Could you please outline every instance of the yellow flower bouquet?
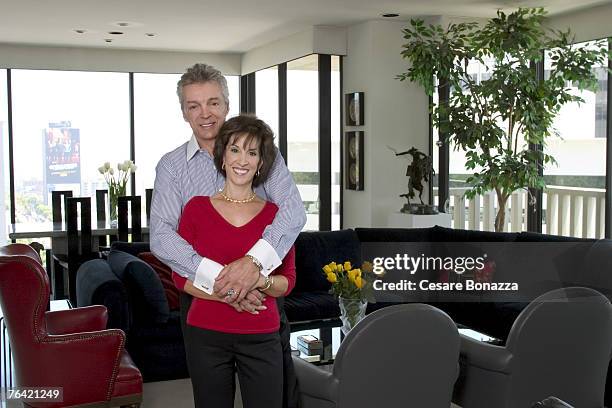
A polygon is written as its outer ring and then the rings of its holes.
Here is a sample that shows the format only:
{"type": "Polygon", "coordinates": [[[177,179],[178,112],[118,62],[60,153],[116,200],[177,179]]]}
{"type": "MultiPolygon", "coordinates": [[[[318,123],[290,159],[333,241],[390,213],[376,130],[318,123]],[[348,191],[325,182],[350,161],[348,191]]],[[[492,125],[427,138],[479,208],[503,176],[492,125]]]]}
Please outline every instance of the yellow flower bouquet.
{"type": "Polygon", "coordinates": [[[331,262],[322,268],[327,280],[332,284],[330,292],[336,296],[346,299],[357,299],[365,301],[374,302],[373,291],[372,285],[374,278],[372,271],[372,264],[369,262],[364,262],[360,268],[354,268],[349,260],[343,263],[331,262]]]}
{"type": "Polygon", "coordinates": [[[374,276],[371,262],[364,262],[360,268],[354,268],[349,260],[343,263],[331,262],[323,267],[323,272],[326,278],[331,284],[330,293],[334,294],[339,300],[339,304],[341,312],[341,319],[343,323],[342,329],[345,334],[365,316],[366,307],[368,302],[375,303],[375,299],[373,295],[373,286],[374,276]]]}

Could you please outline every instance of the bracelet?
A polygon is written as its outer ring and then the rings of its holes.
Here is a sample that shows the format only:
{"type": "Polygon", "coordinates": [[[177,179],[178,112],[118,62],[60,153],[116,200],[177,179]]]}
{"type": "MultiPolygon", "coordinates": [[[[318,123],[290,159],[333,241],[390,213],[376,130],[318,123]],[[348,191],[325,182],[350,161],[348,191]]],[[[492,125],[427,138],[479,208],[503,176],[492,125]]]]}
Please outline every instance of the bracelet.
{"type": "Polygon", "coordinates": [[[264,286],[259,289],[261,291],[265,291],[271,288],[274,283],[273,277],[269,276],[267,276],[265,277],[264,286]]]}
{"type": "Polygon", "coordinates": [[[261,263],[258,259],[253,256],[249,254],[245,255],[245,256],[249,258],[253,264],[255,264],[257,268],[258,268],[260,272],[263,270],[263,267],[261,263]]]}

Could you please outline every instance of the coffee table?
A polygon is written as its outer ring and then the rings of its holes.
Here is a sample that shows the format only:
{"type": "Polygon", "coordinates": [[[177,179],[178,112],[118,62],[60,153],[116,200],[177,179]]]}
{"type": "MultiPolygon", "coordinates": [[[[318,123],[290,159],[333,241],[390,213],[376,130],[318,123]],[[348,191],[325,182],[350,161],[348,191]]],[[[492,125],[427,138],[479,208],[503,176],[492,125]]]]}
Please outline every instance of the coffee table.
{"type": "MultiPolygon", "coordinates": [[[[291,333],[290,342],[293,354],[308,362],[318,365],[324,365],[333,364],[334,360],[344,336],[339,326],[333,326],[334,322],[322,321],[322,327],[314,328],[299,329],[291,333]],[[323,342],[323,351],[319,354],[307,354],[298,349],[297,338],[302,335],[311,335],[316,337],[323,342]]],[[[472,329],[464,325],[458,324],[459,333],[471,338],[494,345],[502,345],[503,341],[472,329]]],[[[307,327],[312,327],[317,324],[311,321],[307,327]]]]}

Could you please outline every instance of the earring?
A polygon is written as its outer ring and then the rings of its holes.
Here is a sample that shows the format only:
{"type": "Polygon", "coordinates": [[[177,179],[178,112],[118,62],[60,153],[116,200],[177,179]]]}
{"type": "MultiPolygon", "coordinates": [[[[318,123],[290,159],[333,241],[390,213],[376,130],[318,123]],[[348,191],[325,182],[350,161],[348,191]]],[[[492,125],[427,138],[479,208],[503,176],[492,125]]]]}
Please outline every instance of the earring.
{"type": "Polygon", "coordinates": [[[259,168],[256,173],[256,177],[259,177],[260,173],[259,168]]]}

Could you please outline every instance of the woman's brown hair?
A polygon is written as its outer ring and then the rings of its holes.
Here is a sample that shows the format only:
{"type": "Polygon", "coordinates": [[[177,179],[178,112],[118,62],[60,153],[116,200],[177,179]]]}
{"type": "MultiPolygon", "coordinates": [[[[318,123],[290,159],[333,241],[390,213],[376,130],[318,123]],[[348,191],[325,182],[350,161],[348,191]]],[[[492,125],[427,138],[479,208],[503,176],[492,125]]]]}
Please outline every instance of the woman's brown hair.
{"type": "Polygon", "coordinates": [[[263,121],[259,119],[254,115],[246,114],[242,114],[226,121],[220,129],[215,142],[213,153],[215,166],[219,172],[226,176],[226,172],[223,168],[223,157],[228,144],[235,142],[236,138],[241,135],[247,135],[243,142],[245,146],[249,146],[253,140],[259,143],[259,147],[260,163],[263,163],[253,180],[253,188],[264,182],[267,178],[275,160],[277,151],[273,141],[274,135],[270,127],[263,121]]]}

